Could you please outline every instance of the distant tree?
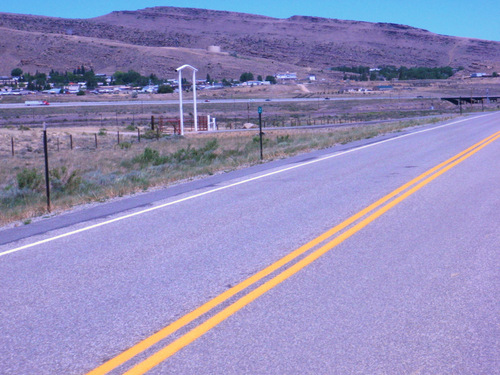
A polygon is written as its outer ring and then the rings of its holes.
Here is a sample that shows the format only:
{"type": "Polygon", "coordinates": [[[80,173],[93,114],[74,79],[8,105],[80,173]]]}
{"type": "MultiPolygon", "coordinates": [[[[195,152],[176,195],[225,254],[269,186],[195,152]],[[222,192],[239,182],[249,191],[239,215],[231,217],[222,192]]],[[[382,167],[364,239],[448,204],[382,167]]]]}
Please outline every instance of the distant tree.
{"type": "Polygon", "coordinates": [[[36,84],[41,87],[46,85],[47,77],[48,76],[44,73],[39,73],[38,70],[35,76],[36,84]]]}
{"type": "Polygon", "coordinates": [[[44,73],[40,73],[37,71],[35,75],[33,75],[29,73],[25,73],[23,76],[22,81],[27,82],[27,89],[33,91],[37,90],[40,91],[44,89],[47,85],[47,75],[44,73]]]}
{"type": "Polygon", "coordinates": [[[499,74],[497,72],[493,72],[492,75],[494,77],[499,77],[499,74]]]}
{"type": "Polygon", "coordinates": [[[66,80],[67,75],[61,74],[57,71],[54,71],[53,68],[49,74],[48,82],[49,82],[57,86],[62,86],[67,83],[66,80]]]}
{"type": "Polygon", "coordinates": [[[358,66],[348,67],[346,66],[332,67],[331,70],[340,71],[346,73],[352,73],[363,74],[363,73],[368,75],[369,73],[370,68],[367,66],[363,66],[358,66]]]}
{"type": "Polygon", "coordinates": [[[169,85],[162,84],[164,85],[160,85],[158,89],[158,93],[162,94],[165,93],[173,93],[174,91],[174,89],[169,85]]]}
{"type": "Polygon", "coordinates": [[[149,78],[144,76],[140,76],[137,80],[133,82],[133,85],[136,86],[147,86],[150,82],[149,78]]]}
{"type": "Polygon", "coordinates": [[[151,82],[151,83],[155,84],[159,84],[160,82],[159,78],[154,74],[150,74],[149,79],[151,82]]]}
{"type": "Polygon", "coordinates": [[[125,74],[124,79],[127,84],[132,84],[138,82],[141,78],[141,74],[133,70],[130,70],[125,74]]]}
{"type": "Polygon", "coordinates": [[[113,76],[115,81],[118,85],[124,84],[131,85],[139,85],[139,83],[145,79],[146,83],[145,82],[146,86],[149,81],[148,77],[143,77],[137,72],[133,70],[129,70],[127,73],[119,71],[115,72],[113,76]]]}
{"type": "Polygon", "coordinates": [[[258,75],[257,80],[258,81],[263,81],[263,79],[261,75],[258,75]]]}
{"type": "Polygon", "coordinates": [[[73,74],[77,75],[81,75],[85,74],[85,69],[83,65],[82,66],[78,66],[73,72],[73,74]]]}
{"type": "Polygon", "coordinates": [[[14,77],[18,77],[22,76],[23,72],[22,69],[18,68],[16,68],[11,71],[11,76],[14,77]]]}
{"type": "Polygon", "coordinates": [[[404,80],[408,79],[409,74],[408,70],[409,69],[404,66],[401,66],[398,70],[398,79],[400,80],[404,80]]]}
{"type": "Polygon", "coordinates": [[[253,73],[249,72],[244,72],[246,73],[242,73],[240,77],[240,82],[245,82],[254,80],[254,77],[253,73]]]}
{"type": "Polygon", "coordinates": [[[383,78],[384,76],[387,80],[391,80],[398,77],[398,69],[394,66],[381,66],[380,69],[379,73],[383,78]]]}
{"type": "Polygon", "coordinates": [[[272,84],[276,84],[277,82],[275,77],[271,75],[267,75],[265,79],[265,81],[269,81],[272,84]]]}
{"type": "Polygon", "coordinates": [[[399,68],[392,66],[381,66],[378,74],[388,80],[396,78],[400,80],[408,80],[431,79],[446,79],[452,76],[454,72],[453,68],[449,67],[450,66],[430,68],[426,67],[415,67],[409,68],[402,66],[399,68]]]}
{"type": "Polygon", "coordinates": [[[97,86],[98,81],[97,80],[95,74],[93,70],[89,70],[91,71],[87,71],[83,76],[86,83],[87,88],[93,90],[91,89],[95,89],[97,86]]]}
{"type": "Polygon", "coordinates": [[[222,81],[223,86],[229,87],[231,86],[231,82],[230,82],[225,78],[223,78],[222,81]]]}
{"type": "Polygon", "coordinates": [[[114,84],[119,85],[121,85],[125,83],[123,78],[125,74],[125,72],[120,71],[116,71],[113,75],[113,80],[114,84]]]}
{"type": "Polygon", "coordinates": [[[64,81],[65,84],[72,82],[73,82],[77,81],[81,79],[81,76],[75,74],[70,72],[66,72],[65,74],[64,81]]]}
{"type": "Polygon", "coordinates": [[[211,83],[212,81],[212,80],[211,76],[207,73],[206,80],[207,83],[211,83]]]}
{"type": "Polygon", "coordinates": [[[31,73],[27,72],[28,73],[24,73],[21,79],[21,81],[30,82],[34,80],[35,78],[31,73]]]}

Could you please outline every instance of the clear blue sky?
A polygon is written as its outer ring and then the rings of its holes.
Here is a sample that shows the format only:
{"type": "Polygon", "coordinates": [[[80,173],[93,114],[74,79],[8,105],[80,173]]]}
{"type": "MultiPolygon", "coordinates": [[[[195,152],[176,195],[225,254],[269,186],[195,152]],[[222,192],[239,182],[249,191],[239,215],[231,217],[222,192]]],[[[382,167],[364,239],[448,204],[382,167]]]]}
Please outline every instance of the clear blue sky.
{"type": "Polygon", "coordinates": [[[220,0],[205,1],[201,0],[86,0],[79,1],[56,0],[0,0],[0,12],[42,15],[69,18],[89,18],[103,15],[115,10],[134,10],[157,6],[167,6],[188,7],[232,11],[263,15],[279,18],[287,18],[293,15],[303,15],[373,22],[387,22],[403,24],[425,29],[440,34],[500,41],[500,0],[467,1],[463,0],[299,0],[252,0],[248,1],[220,0]]]}

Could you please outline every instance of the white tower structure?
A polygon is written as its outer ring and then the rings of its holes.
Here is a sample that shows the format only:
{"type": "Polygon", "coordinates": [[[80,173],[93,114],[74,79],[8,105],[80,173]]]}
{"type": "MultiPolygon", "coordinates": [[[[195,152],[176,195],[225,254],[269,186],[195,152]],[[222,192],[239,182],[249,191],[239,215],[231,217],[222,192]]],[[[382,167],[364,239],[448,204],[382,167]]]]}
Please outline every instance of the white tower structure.
{"type": "Polygon", "coordinates": [[[193,93],[194,115],[194,123],[195,131],[198,131],[197,105],[196,94],[196,75],[197,69],[190,65],[186,64],[176,69],[178,73],[179,91],[180,111],[181,135],[184,135],[184,129],[183,110],[182,87],[182,69],[188,68],[192,70],[193,74],[193,93]]]}

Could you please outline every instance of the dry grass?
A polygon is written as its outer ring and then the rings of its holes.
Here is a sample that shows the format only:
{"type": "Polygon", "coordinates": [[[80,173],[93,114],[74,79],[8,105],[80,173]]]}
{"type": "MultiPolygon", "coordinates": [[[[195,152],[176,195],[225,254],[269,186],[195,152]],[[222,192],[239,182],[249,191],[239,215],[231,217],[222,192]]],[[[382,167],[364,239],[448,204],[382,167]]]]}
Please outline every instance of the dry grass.
{"type": "MultiPolygon", "coordinates": [[[[50,144],[49,161],[52,178],[52,211],[62,211],[77,205],[136,193],[154,187],[164,187],[172,184],[260,163],[260,149],[256,131],[247,132],[189,135],[185,137],[166,136],[156,140],[143,140],[139,144],[133,135],[127,135],[118,146],[114,133],[99,136],[100,148],[94,149],[93,140],[86,146],[75,147],[72,151],[66,144],[57,151],[54,140],[62,130],[49,133],[50,144]]],[[[0,225],[20,221],[29,222],[31,218],[43,215],[46,211],[44,187],[43,183],[26,188],[20,185],[18,175],[29,169],[41,177],[43,173],[42,130],[30,130],[23,133],[28,137],[40,140],[38,148],[19,152],[0,168],[0,225]]],[[[416,121],[405,121],[372,125],[325,129],[283,130],[266,131],[264,138],[264,153],[266,161],[290,156],[312,150],[325,148],[398,130],[438,119],[416,121]]],[[[75,136],[74,143],[81,143],[81,139],[75,136]]],[[[80,136],[89,138],[88,133],[80,136]]]]}

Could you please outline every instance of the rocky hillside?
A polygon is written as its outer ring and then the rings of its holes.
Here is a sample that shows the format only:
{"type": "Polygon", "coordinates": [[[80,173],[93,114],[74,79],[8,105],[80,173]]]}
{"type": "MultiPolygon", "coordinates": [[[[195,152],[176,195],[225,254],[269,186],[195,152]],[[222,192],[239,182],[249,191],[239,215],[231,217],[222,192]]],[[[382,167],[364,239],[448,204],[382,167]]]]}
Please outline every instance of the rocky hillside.
{"type": "Polygon", "coordinates": [[[198,67],[203,75],[208,73],[216,77],[237,78],[243,70],[265,75],[287,70],[302,73],[309,71],[319,74],[327,72],[329,67],[343,65],[445,66],[464,67],[469,71],[500,71],[500,42],[445,36],[402,25],[348,21],[312,17],[294,16],[285,20],[247,14],[186,8],[157,7],[134,11],[122,11],[91,19],[67,19],[0,13],[0,58],[3,63],[0,67],[0,74],[8,74],[13,67],[20,67],[26,71],[57,69],[72,69],[78,65],[92,66],[96,71],[110,73],[119,70],[135,69],[144,74],[154,73],[164,76],[171,73],[179,64],[190,63],[198,67]],[[220,46],[224,53],[208,53],[206,48],[211,45],[220,46]]]}

